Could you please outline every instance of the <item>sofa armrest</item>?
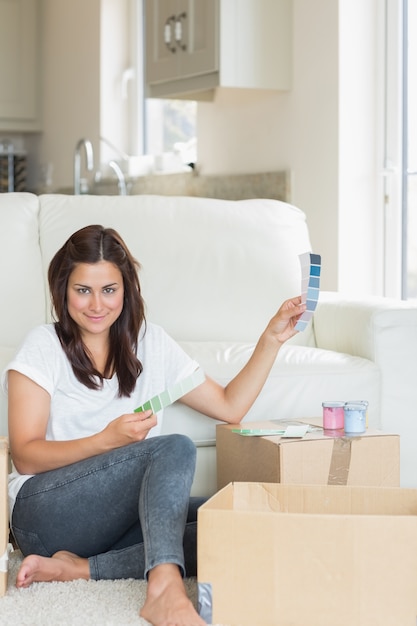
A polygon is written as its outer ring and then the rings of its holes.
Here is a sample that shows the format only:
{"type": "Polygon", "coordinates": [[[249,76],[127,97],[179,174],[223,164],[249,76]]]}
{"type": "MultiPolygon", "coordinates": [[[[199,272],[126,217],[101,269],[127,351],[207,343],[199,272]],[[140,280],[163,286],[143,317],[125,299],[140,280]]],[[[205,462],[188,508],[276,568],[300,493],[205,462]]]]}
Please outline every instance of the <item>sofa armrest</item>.
{"type": "Polygon", "coordinates": [[[317,347],[353,355],[373,361],[379,369],[381,374],[380,425],[384,431],[401,434],[401,459],[402,485],[417,487],[417,458],[415,454],[417,447],[417,304],[408,302],[379,297],[356,298],[333,292],[322,292],[314,317],[314,330],[317,347]]]}
{"type": "Polygon", "coordinates": [[[407,345],[408,340],[412,342],[417,339],[417,304],[403,301],[379,297],[366,297],[362,299],[342,295],[335,292],[321,292],[317,309],[314,316],[314,332],[317,347],[342,352],[377,362],[383,360],[393,351],[394,357],[398,358],[404,349],[405,355],[410,355],[410,349],[407,345]]]}

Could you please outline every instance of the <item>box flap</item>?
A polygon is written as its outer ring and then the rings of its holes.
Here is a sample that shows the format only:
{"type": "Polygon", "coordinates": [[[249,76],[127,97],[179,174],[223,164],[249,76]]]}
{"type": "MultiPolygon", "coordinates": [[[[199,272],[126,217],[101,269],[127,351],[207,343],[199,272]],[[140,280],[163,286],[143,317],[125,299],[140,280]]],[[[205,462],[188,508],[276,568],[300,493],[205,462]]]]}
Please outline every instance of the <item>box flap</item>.
{"type": "Polygon", "coordinates": [[[281,512],[282,508],[279,495],[270,484],[265,484],[254,482],[250,483],[233,483],[234,498],[233,502],[234,510],[252,510],[268,512],[281,512]]]}

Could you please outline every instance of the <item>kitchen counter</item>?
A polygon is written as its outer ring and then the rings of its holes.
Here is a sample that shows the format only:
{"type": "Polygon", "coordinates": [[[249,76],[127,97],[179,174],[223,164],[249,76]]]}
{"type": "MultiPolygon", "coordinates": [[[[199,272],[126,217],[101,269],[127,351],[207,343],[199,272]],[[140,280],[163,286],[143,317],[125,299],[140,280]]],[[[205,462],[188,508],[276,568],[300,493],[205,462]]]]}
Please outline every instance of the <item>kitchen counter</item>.
{"type": "MultiPolygon", "coordinates": [[[[154,174],[135,178],[126,178],[129,195],[160,195],[191,196],[235,200],[258,198],[265,198],[291,202],[291,176],[289,171],[266,172],[250,174],[216,175],[205,176],[192,171],[181,173],[154,174]]],[[[118,194],[117,180],[113,178],[105,178],[95,184],[92,193],[99,195],[114,195],[118,194]]],[[[56,190],[56,193],[74,193],[71,188],[56,190]]]]}

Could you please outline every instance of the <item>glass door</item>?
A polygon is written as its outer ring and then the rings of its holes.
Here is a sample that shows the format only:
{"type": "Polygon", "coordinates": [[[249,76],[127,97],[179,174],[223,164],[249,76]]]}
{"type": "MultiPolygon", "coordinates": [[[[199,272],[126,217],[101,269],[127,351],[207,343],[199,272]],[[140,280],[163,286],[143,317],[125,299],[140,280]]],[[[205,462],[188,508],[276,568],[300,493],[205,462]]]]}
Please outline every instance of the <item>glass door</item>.
{"type": "Polygon", "coordinates": [[[403,0],[403,137],[402,198],[403,234],[402,241],[403,246],[402,269],[402,298],[409,300],[417,299],[417,0],[403,0]]]}
{"type": "Polygon", "coordinates": [[[384,205],[382,255],[383,295],[408,300],[417,299],[417,0],[385,0],[384,23],[384,47],[383,62],[384,66],[383,127],[383,198],[384,205]]]}

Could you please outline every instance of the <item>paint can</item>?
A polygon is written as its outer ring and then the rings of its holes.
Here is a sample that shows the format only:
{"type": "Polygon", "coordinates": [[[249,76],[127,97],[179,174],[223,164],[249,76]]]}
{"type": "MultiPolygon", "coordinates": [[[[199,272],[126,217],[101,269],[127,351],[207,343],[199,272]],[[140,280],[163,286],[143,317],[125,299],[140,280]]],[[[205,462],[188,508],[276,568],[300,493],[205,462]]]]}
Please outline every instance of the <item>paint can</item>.
{"type": "Polygon", "coordinates": [[[365,406],[366,414],[366,428],[368,428],[368,410],[369,402],[365,400],[351,400],[350,403],[356,404],[360,404],[365,406]]]}
{"type": "Polygon", "coordinates": [[[367,415],[368,401],[350,401],[345,403],[344,412],[344,426],[345,434],[352,435],[356,435],[364,433],[366,431],[367,423],[367,415]]]}
{"type": "Polygon", "coordinates": [[[339,401],[328,401],[322,402],[323,412],[323,429],[326,431],[338,431],[343,430],[344,426],[344,410],[345,402],[339,401]]]}

